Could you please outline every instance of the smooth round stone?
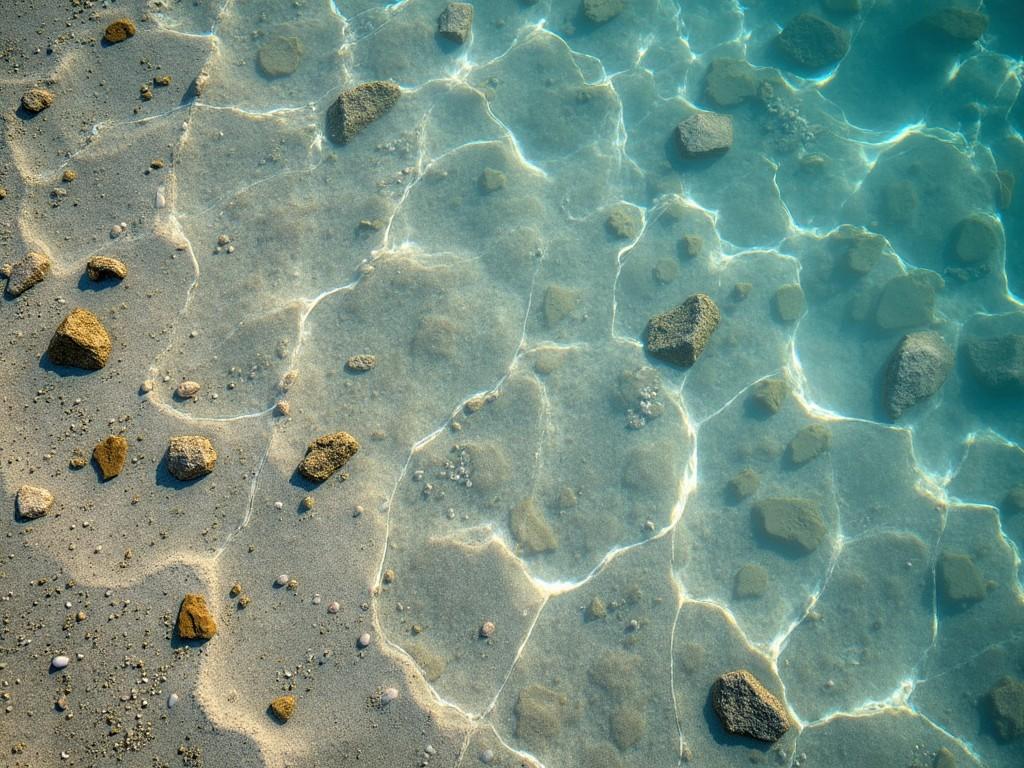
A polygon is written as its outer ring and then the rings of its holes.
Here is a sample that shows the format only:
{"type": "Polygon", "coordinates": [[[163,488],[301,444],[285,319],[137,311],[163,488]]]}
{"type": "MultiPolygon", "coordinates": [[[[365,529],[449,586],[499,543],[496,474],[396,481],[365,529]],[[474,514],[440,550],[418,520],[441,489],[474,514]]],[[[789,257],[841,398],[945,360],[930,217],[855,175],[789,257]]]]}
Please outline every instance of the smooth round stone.
{"type": "Polygon", "coordinates": [[[173,709],[179,701],[179,696],[175,693],[171,693],[168,697],[167,702],[167,706],[169,709],[173,709]]]}
{"type": "Polygon", "coordinates": [[[52,658],[51,662],[51,666],[55,669],[61,669],[65,668],[69,665],[70,661],[69,657],[65,655],[57,655],[52,658]]]}

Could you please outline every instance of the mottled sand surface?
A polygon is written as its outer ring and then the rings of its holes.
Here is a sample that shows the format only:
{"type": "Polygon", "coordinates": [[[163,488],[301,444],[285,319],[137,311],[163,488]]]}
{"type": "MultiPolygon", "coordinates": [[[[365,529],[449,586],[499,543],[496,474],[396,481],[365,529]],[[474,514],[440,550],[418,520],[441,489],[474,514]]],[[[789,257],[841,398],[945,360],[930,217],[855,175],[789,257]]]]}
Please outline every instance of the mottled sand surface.
{"type": "Polygon", "coordinates": [[[1024,105],[1024,11],[1017,0],[747,0],[477,0],[471,8],[438,0],[0,0],[0,258],[9,277],[1,304],[0,420],[0,764],[14,766],[309,766],[622,768],[626,766],[1020,766],[1024,752],[1024,304],[1024,105]],[[773,744],[725,732],[711,692],[719,676],[744,669],[757,679],[789,727],[773,744]]]}

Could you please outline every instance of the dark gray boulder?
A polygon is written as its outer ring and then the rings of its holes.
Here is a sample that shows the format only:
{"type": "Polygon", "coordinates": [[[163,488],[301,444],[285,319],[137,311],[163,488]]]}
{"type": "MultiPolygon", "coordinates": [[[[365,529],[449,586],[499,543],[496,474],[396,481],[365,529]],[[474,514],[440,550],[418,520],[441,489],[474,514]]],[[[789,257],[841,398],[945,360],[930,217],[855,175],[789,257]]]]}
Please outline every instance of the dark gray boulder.
{"type": "Polygon", "coordinates": [[[764,687],[749,671],[739,670],[723,674],[713,683],[711,694],[713,707],[725,730],[731,734],[744,736],[761,741],[771,743],[778,741],[786,732],[790,725],[789,717],[782,703],[764,687]]]}
{"type": "Polygon", "coordinates": [[[936,331],[922,331],[905,335],[890,356],[887,366],[883,399],[890,418],[897,419],[909,408],[935,394],[941,388],[953,366],[953,352],[936,331]]]}
{"type": "Polygon", "coordinates": [[[448,39],[460,44],[464,43],[469,37],[472,27],[474,15],[474,6],[468,3],[454,2],[448,4],[438,19],[438,33],[448,39]]]}
{"type": "Polygon", "coordinates": [[[965,351],[970,370],[978,382],[984,387],[997,393],[1014,394],[1024,393],[1024,334],[1009,334],[1002,336],[984,339],[969,339],[965,345],[965,351]]]}
{"type": "Polygon", "coordinates": [[[394,106],[401,94],[401,89],[397,84],[386,81],[372,81],[343,92],[328,110],[326,118],[326,129],[328,138],[333,142],[339,144],[346,144],[368,125],[380,117],[394,106]]]}
{"type": "Polygon", "coordinates": [[[723,154],[731,148],[733,141],[733,124],[731,116],[712,112],[700,112],[679,123],[676,129],[676,137],[681,155],[688,159],[699,159],[713,157],[723,154]]]}
{"type": "Polygon", "coordinates": [[[701,354],[720,321],[720,312],[713,300],[705,294],[695,294],[676,307],[649,319],[646,331],[646,348],[651,355],[675,365],[691,366],[701,354]]]}

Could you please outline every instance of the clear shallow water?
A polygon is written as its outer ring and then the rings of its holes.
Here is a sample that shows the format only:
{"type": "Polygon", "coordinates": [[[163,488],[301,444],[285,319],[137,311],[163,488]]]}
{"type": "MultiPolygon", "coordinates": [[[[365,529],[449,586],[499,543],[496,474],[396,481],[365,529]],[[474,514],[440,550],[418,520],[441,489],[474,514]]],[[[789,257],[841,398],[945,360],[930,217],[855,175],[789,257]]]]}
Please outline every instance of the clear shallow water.
{"type": "MultiPolygon", "coordinates": [[[[388,520],[373,609],[386,641],[417,663],[438,702],[454,704],[478,729],[461,758],[468,765],[495,739],[550,766],[735,765],[751,759],[798,765],[947,765],[1020,765],[1024,742],[1000,735],[989,694],[1002,678],[1024,679],[1024,609],[1019,578],[1024,515],[1007,497],[1024,478],[1022,386],[993,390],[971,369],[965,349],[972,340],[1024,333],[1021,197],[1007,190],[1024,172],[1020,90],[1024,18],[1016,2],[986,3],[989,25],[979,43],[950,40],[920,24],[951,2],[863,2],[860,13],[829,11],[840,3],[633,1],[605,24],[589,23],[577,2],[477,1],[472,40],[456,47],[434,33],[443,2],[228,3],[219,14],[202,5],[169,5],[159,22],[184,34],[216,37],[200,98],[186,113],[156,231],[189,245],[199,275],[167,351],[153,366],[171,377],[153,397],[200,420],[265,419],[283,393],[310,429],[344,428],[365,444],[349,471],[388,520]],[[718,674],[748,668],[785,702],[796,725],[772,750],[723,734],[707,700],[718,674]],[[940,391],[892,422],[881,399],[887,362],[905,333],[936,330],[957,358],[940,391]],[[647,320],[699,291],[718,303],[722,321],[696,365],[681,370],[644,355],[647,320]],[[339,91],[376,78],[393,80],[404,89],[398,105],[344,147],[324,138],[324,113],[339,91]],[[853,45],[837,66],[798,72],[774,42],[781,27],[804,10],[822,15],[848,32],[853,45]],[[715,161],[683,161],[672,138],[675,124],[702,108],[733,116],[733,148],[715,161]],[[764,534],[757,505],[771,498],[806,499],[820,512],[822,531],[813,547],[795,550],[764,534]],[[294,36],[302,48],[293,74],[268,80],[255,63],[263,45],[294,36]],[[815,424],[828,445],[805,463],[794,461],[793,439],[815,424]],[[195,379],[219,397],[175,404],[170,394],[181,379],[195,379]],[[778,413],[765,412],[753,398],[762,380],[785,382],[778,413]],[[741,62],[720,90],[708,87],[708,67],[723,58],[741,62]],[[358,352],[377,355],[377,368],[361,377],[344,372],[344,361],[358,352]],[[745,497],[728,486],[745,469],[757,475],[757,488],[745,497]],[[487,618],[501,634],[481,650],[475,630],[487,618]],[[851,243],[866,243],[868,268],[852,268],[851,243]],[[957,251],[970,216],[985,229],[957,251]],[[796,286],[802,295],[791,315],[780,303],[796,286]],[[991,234],[977,259],[962,255],[991,234]]],[[[295,431],[275,434],[267,449],[270,467],[307,441],[295,431]]],[[[289,541],[297,560],[322,550],[329,541],[289,541]]]]}

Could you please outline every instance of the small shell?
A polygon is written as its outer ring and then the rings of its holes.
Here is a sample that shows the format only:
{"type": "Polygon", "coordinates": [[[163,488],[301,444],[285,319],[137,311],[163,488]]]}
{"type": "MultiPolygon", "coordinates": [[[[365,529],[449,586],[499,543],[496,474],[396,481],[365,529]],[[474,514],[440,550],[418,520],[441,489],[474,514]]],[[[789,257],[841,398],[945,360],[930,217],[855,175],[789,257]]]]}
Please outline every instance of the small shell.
{"type": "Polygon", "coordinates": [[[290,577],[286,574],[281,574],[276,578],[275,583],[278,586],[285,586],[289,583],[290,577]]]}
{"type": "Polygon", "coordinates": [[[201,385],[197,382],[189,380],[180,383],[176,390],[176,394],[179,398],[188,399],[197,395],[201,388],[201,385]]]}
{"type": "Polygon", "coordinates": [[[68,666],[70,662],[69,656],[63,655],[57,655],[52,658],[51,663],[52,668],[57,669],[62,669],[68,666]]]}
{"type": "Polygon", "coordinates": [[[327,610],[329,614],[337,614],[340,609],[340,604],[336,601],[329,603],[327,610]]]}
{"type": "Polygon", "coordinates": [[[382,705],[386,705],[399,698],[399,692],[397,688],[390,687],[381,692],[380,701],[382,705]]]}

